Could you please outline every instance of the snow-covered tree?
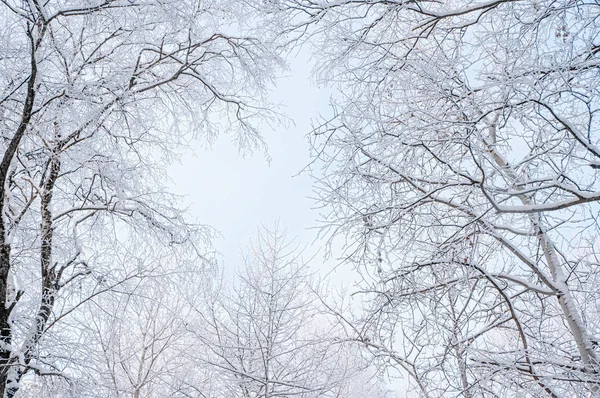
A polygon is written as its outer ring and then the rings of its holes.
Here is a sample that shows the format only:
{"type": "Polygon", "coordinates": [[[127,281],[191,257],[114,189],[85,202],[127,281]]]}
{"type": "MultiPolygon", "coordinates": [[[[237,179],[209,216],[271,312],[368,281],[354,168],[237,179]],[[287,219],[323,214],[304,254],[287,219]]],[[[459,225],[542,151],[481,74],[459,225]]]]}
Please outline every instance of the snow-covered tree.
{"type": "Polygon", "coordinates": [[[69,376],[67,371],[70,358],[52,355],[48,349],[64,345],[66,353],[76,351],[77,336],[60,328],[76,316],[80,308],[99,296],[133,285],[135,280],[154,276],[159,258],[172,264],[194,260],[200,268],[207,259],[210,230],[187,222],[174,197],[165,188],[165,168],[192,138],[209,139],[220,130],[228,130],[241,148],[262,146],[257,123],[273,116],[264,106],[263,94],[280,62],[266,44],[270,35],[256,33],[255,9],[244,1],[144,0],[64,0],[40,1],[1,0],[0,5],[0,296],[0,397],[13,398],[25,374],[69,376]]]}
{"type": "Polygon", "coordinates": [[[272,398],[277,397],[352,397],[351,377],[356,375],[356,360],[339,340],[336,323],[324,313],[316,292],[317,286],[308,266],[302,259],[300,251],[285,239],[285,234],[279,230],[262,229],[252,243],[232,289],[227,289],[225,284],[219,286],[220,294],[213,296],[206,310],[199,311],[194,326],[199,340],[206,348],[206,353],[198,358],[200,364],[214,368],[222,373],[215,397],[272,398]]]}
{"type": "MultiPolygon", "coordinates": [[[[74,371],[78,374],[77,383],[67,387],[79,397],[152,398],[197,396],[196,391],[201,390],[207,392],[204,370],[196,368],[192,360],[195,348],[194,341],[187,327],[192,309],[189,302],[191,292],[204,284],[202,273],[173,270],[154,279],[146,278],[137,286],[132,294],[104,295],[85,311],[85,317],[80,316],[80,324],[89,326],[78,328],[86,347],[78,350],[78,360],[74,371]]],[[[71,332],[77,331],[72,327],[71,332]]]]}
{"type": "Polygon", "coordinates": [[[362,298],[370,307],[357,326],[358,338],[386,349],[391,363],[412,375],[413,385],[421,396],[531,396],[574,397],[596,395],[600,386],[599,250],[600,148],[599,98],[600,32],[598,3],[574,0],[497,1],[343,0],[281,0],[268,3],[273,16],[286,15],[293,40],[309,37],[317,46],[317,72],[320,79],[340,88],[334,104],[335,117],[323,123],[315,138],[315,151],[324,169],[318,180],[320,200],[330,212],[323,215],[334,236],[345,236],[347,258],[363,276],[362,298]]]}

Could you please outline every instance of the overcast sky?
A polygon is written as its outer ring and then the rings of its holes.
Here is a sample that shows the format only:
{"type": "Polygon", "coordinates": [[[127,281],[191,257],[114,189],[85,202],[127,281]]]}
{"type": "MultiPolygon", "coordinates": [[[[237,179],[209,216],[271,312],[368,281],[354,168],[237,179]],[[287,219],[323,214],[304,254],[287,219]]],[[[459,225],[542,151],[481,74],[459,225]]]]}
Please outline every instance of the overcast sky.
{"type": "MultiPolygon", "coordinates": [[[[290,69],[278,83],[272,94],[272,101],[282,105],[281,111],[293,121],[291,125],[278,127],[272,131],[264,131],[264,136],[269,147],[270,163],[260,151],[242,158],[229,137],[223,134],[210,149],[204,149],[200,143],[184,156],[181,163],[172,166],[170,173],[175,183],[175,191],[186,196],[185,203],[190,205],[189,210],[196,219],[219,230],[224,237],[215,242],[227,269],[239,262],[240,250],[246,246],[261,224],[270,226],[279,220],[280,226],[287,229],[289,238],[296,238],[300,244],[310,244],[307,253],[319,246],[313,243],[317,231],[310,228],[315,226],[318,215],[312,196],[312,181],[306,173],[297,174],[310,162],[307,133],[311,130],[311,122],[321,115],[328,115],[330,91],[315,86],[310,79],[309,57],[304,53],[290,60],[290,69]]],[[[322,257],[317,257],[313,261],[320,262],[322,257]]]]}

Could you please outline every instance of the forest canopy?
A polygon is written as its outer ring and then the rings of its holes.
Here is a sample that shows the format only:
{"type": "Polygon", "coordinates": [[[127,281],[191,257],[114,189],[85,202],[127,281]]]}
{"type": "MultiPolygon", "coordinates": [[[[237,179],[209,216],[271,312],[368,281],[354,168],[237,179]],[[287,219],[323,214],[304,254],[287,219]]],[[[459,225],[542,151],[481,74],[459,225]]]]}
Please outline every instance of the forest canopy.
{"type": "Polygon", "coordinates": [[[594,1],[564,0],[233,0],[0,0],[0,397],[254,397],[592,397],[600,394],[600,180],[600,21],[600,4],[594,1]],[[332,90],[331,104],[308,132],[311,159],[303,170],[313,180],[313,206],[320,208],[319,239],[311,244],[331,254],[355,283],[339,292],[335,281],[319,272],[319,255],[310,259],[281,226],[258,229],[231,278],[227,278],[213,246],[217,231],[189,216],[185,202],[171,190],[169,168],[193,142],[209,142],[226,133],[241,152],[269,153],[264,131],[271,124],[285,131],[285,112],[269,99],[290,62],[305,50],[312,54],[311,82],[332,90]]]}

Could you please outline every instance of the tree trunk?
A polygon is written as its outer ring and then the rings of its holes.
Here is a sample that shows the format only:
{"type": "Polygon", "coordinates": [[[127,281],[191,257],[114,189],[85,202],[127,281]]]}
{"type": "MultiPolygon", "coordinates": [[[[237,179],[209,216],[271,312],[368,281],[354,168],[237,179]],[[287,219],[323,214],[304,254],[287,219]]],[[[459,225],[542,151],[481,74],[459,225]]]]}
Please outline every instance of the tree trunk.
{"type": "Polygon", "coordinates": [[[6,191],[10,166],[31,119],[35,97],[35,86],[37,74],[37,63],[35,55],[36,45],[30,25],[28,32],[30,42],[31,71],[28,82],[26,95],[20,123],[3,156],[0,166],[0,397],[4,397],[11,365],[12,341],[12,332],[10,322],[10,317],[17,301],[8,303],[8,281],[11,265],[11,249],[7,234],[7,227],[5,223],[4,210],[7,198],[6,191]]]}

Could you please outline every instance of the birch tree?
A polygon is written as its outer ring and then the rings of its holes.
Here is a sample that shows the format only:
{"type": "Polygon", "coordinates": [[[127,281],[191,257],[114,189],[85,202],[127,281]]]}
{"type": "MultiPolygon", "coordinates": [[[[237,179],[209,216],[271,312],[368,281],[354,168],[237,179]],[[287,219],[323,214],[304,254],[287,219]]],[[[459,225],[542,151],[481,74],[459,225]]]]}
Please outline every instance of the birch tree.
{"type": "Polygon", "coordinates": [[[189,223],[164,184],[166,167],[192,138],[209,139],[220,130],[227,130],[241,148],[263,147],[259,132],[260,120],[268,120],[273,114],[264,108],[263,93],[279,64],[277,55],[267,49],[268,34],[257,35],[253,10],[243,2],[222,2],[133,0],[79,1],[0,1],[0,179],[0,397],[13,398],[25,374],[68,376],[64,371],[68,358],[48,357],[45,344],[64,344],[69,350],[72,335],[61,332],[61,326],[85,304],[101,294],[110,293],[158,270],[155,259],[168,257],[173,261],[193,257],[199,266],[209,261],[210,229],[189,223]]]}
{"type": "Polygon", "coordinates": [[[322,123],[315,133],[315,154],[324,170],[316,172],[318,190],[330,236],[343,236],[346,242],[345,258],[360,272],[364,281],[359,291],[370,309],[355,325],[356,339],[385,349],[394,366],[411,375],[416,393],[422,396],[530,396],[575,397],[596,395],[600,384],[598,342],[599,328],[598,299],[600,166],[598,3],[572,0],[556,1],[329,1],[284,0],[269,2],[273,16],[288,16],[290,40],[309,38],[317,47],[317,76],[341,91],[334,103],[335,117],[322,123]]]}

